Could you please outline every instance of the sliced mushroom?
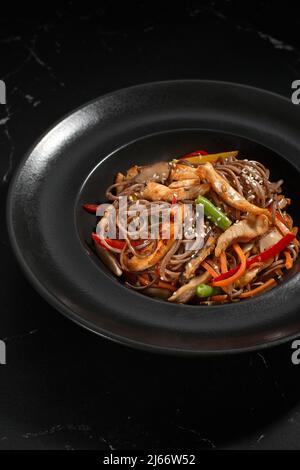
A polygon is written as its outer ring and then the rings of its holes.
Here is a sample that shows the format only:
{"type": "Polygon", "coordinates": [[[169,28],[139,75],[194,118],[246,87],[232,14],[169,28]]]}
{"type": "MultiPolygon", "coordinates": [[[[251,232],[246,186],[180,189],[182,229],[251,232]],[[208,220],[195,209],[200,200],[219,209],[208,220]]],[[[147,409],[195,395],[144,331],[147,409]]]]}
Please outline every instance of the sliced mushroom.
{"type": "Polygon", "coordinates": [[[195,291],[198,284],[206,283],[211,277],[211,275],[207,272],[204,273],[194,278],[188,283],[182,286],[176,291],[167,299],[171,302],[180,303],[184,304],[190,301],[195,295],[195,291]]]}
{"type": "Polygon", "coordinates": [[[182,276],[184,280],[188,280],[193,277],[196,271],[200,266],[203,261],[212,253],[215,247],[217,237],[214,233],[208,237],[208,238],[205,244],[200,250],[195,257],[190,260],[185,266],[185,268],[184,272],[182,276]]]}
{"type": "Polygon", "coordinates": [[[138,174],[135,176],[134,181],[137,183],[144,183],[150,181],[162,182],[166,181],[169,175],[170,171],[170,167],[168,162],[159,162],[152,165],[144,166],[139,168],[138,174]]]}
{"type": "Polygon", "coordinates": [[[115,275],[119,277],[123,274],[122,270],[118,262],[114,256],[114,255],[110,253],[110,252],[100,245],[96,244],[94,244],[95,250],[96,253],[101,260],[110,271],[115,275]]]}
{"type": "Polygon", "coordinates": [[[151,297],[158,298],[166,300],[170,297],[171,291],[167,289],[164,288],[150,287],[143,290],[143,293],[151,297]]]}

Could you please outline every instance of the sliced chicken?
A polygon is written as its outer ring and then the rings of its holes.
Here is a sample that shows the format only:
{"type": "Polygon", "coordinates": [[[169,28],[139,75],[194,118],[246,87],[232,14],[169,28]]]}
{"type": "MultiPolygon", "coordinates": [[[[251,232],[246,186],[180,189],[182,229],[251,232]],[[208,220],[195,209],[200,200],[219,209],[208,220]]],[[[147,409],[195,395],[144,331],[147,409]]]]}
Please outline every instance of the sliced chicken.
{"type": "MultiPolygon", "coordinates": [[[[175,222],[170,220],[163,228],[166,234],[168,234],[168,238],[162,238],[158,239],[156,248],[153,253],[141,258],[137,256],[130,253],[124,253],[122,256],[122,260],[124,265],[128,271],[138,272],[143,271],[153,266],[159,262],[168,252],[172,247],[176,241],[175,234],[174,236],[175,228],[175,222]]],[[[151,248],[147,248],[140,254],[147,254],[147,250],[151,252],[151,248]]]]}
{"type": "Polygon", "coordinates": [[[202,180],[208,181],[211,185],[214,191],[229,205],[243,212],[248,212],[256,215],[263,214],[270,218],[270,212],[265,208],[261,208],[253,204],[248,201],[235,190],[224,178],[216,171],[211,163],[206,163],[197,167],[197,173],[202,180]]]}
{"type": "Polygon", "coordinates": [[[186,165],[178,163],[172,163],[171,165],[171,169],[169,179],[172,181],[184,180],[189,179],[198,179],[199,181],[199,176],[197,173],[197,168],[196,168],[186,165]]]}
{"type": "Polygon", "coordinates": [[[195,291],[198,284],[207,283],[211,277],[209,273],[207,272],[206,272],[190,280],[190,282],[182,286],[169,297],[168,301],[172,302],[181,303],[185,304],[186,303],[190,301],[195,295],[195,291]]]}
{"type": "Polygon", "coordinates": [[[161,239],[157,242],[157,246],[154,252],[150,255],[146,257],[142,258],[138,257],[134,255],[130,258],[129,253],[124,254],[122,259],[125,267],[129,271],[136,272],[143,271],[153,266],[159,262],[166,254],[171,248],[176,241],[173,237],[169,239],[161,239]]]}
{"type": "Polygon", "coordinates": [[[175,181],[170,184],[169,183],[169,188],[174,189],[176,189],[184,187],[189,187],[200,184],[200,179],[198,178],[192,178],[190,179],[175,181]]]}
{"type": "Polygon", "coordinates": [[[184,274],[183,272],[183,277],[185,280],[189,280],[192,276],[193,277],[196,271],[200,266],[203,261],[212,253],[215,247],[217,236],[215,235],[210,235],[207,240],[205,244],[195,257],[193,258],[186,264],[184,274]]]}
{"type": "Polygon", "coordinates": [[[244,242],[246,243],[255,238],[262,235],[268,231],[269,227],[269,220],[267,216],[263,214],[256,216],[251,215],[246,219],[244,219],[236,223],[231,226],[224,232],[220,236],[218,240],[217,245],[215,249],[215,256],[219,257],[222,251],[225,251],[232,243],[237,242],[244,242]]]}
{"type": "Polygon", "coordinates": [[[190,187],[186,186],[175,188],[171,188],[155,182],[149,181],[145,188],[141,193],[141,197],[142,197],[151,201],[163,201],[172,202],[174,196],[178,201],[190,199],[195,199],[197,196],[206,194],[210,188],[210,184],[202,184],[191,186],[190,187]]]}

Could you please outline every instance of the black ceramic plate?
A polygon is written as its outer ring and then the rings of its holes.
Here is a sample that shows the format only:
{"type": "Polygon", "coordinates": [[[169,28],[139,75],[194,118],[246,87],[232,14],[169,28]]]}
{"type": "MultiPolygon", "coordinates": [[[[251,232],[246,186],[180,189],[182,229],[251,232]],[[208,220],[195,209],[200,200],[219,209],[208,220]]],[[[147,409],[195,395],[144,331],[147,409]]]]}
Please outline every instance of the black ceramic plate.
{"type": "Polygon", "coordinates": [[[81,203],[103,200],[106,187],[113,181],[115,173],[126,169],[134,163],[143,164],[179,155],[200,147],[215,152],[236,148],[247,158],[260,160],[270,168],[274,179],[282,176],[285,180],[285,190],[294,200],[295,218],[300,216],[300,196],[299,187],[300,155],[299,108],[286,99],[259,89],[229,83],[206,81],[174,81],[147,84],[125,89],[103,96],[73,112],[48,131],[28,153],[15,175],[11,185],[8,203],[8,224],[12,244],[22,268],[38,291],[57,309],[76,322],[101,335],[129,345],[158,351],[196,354],[235,351],[262,347],[294,337],[300,333],[300,288],[299,261],[279,286],[264,295],[234,304],[205,307],[175,305],[149,298],[128,289],[110,275],[86,244],[95,219],[81,210],[81,203]]]}

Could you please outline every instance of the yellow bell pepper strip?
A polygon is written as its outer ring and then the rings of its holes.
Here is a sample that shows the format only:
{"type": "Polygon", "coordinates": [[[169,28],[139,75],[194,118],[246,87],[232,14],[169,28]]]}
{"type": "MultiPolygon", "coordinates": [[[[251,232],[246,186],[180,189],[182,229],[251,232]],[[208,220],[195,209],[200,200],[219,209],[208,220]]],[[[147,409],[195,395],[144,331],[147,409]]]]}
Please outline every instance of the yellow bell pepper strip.
{"type": "Polygon", "coordinates": [[[203,154],[203,151],[198,151],[199,153],[195,152],[185,155],[179,159],[181,160],[185,160],[193,164],[200,164],[209,162],[212,163],[216,162],[220,159],[223,159],[231,157],[237,157],[238,155],[238,151],[232,151],[219,153],[209,154],[203,154]]]}

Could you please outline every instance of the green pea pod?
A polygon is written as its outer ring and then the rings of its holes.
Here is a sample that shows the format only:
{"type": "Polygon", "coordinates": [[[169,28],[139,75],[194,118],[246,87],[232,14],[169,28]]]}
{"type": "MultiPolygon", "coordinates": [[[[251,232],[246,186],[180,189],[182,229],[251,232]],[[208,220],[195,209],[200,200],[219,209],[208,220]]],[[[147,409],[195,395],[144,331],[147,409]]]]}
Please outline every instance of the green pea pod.
{"type": "Polygon", "coordinates": [[[195,200],[196,204],[202,204],[204,207],[204,212],[205,216],[211,220],[215,225],[224,230],[225,230],[231,226],[232,224],[231,220],[219,209],[210,201],[206,198],[202,196],[197,196],[199,197],[195,200]]]}
{"type": "Polygon", "coordinates": [[[201,298],[205,298],[209,297],[223,293],[222,289],[210,286],[211,285],[203,284],[199,284],[196,288],[196,295],[201,298]]]}

